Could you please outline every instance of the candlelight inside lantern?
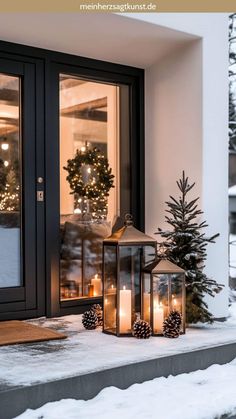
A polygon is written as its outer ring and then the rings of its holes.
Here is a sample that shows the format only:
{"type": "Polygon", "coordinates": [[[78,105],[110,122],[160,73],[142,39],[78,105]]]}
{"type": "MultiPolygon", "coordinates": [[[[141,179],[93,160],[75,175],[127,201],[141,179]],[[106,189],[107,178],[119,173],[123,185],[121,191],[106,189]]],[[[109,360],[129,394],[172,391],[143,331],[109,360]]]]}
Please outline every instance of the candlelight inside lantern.
{"type": "Polygon", "coordinates": [[[130,331],[131,331],[131,290],[126,290],[126,286],[123,286],[123,288],[120,292],[120,309],[119,313],[120,317],[120,333],[126,333],[130,331]]]}

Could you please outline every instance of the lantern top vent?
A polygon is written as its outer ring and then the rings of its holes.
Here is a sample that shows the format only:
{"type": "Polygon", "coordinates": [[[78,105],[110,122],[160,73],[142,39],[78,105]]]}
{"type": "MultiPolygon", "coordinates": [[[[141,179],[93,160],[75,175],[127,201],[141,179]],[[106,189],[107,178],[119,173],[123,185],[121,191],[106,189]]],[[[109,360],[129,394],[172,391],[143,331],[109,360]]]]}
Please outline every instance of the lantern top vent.
{"type": "Polygon", "coordinates": [[[145,266],[143,270],[146,273],[154,274],[169,273],[185,273],[185,271],[181,268],[170,261],[166,259],[158,259],[148,265],[145,266]]]}
{"type": "Polygon", "coordinates": [[[113,243],[111,244],[128,245],[148,245],[148,244],[152,245],[156,244],[156,240],[135,228],[133,225],[133,219],[131,215],[126,213],[124,226],[115,232],[110,236],[104,240],[104,244],[108,244],[113,243]]]}

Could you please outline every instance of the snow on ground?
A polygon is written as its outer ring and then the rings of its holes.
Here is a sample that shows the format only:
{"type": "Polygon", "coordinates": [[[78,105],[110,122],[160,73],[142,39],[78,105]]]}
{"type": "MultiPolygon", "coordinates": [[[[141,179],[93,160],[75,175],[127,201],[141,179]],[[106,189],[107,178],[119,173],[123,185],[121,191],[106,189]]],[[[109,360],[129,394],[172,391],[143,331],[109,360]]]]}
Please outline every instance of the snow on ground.
{"type": "Polygon", "coordinates": [[[187,329],[187,333],[176,339],[167,339],[163,337],[152,337],[145,341],[132,338],[119,338],[105,334],[99,329],[86,332],[81,323],[81,316],[76,315],[66,316],[61,318],[49,319],[44,318],[32,320],[32,323],[60,330],[68,335],[68,339],[62,340],[20,345],[0,347],[0,384],[13,386],[22,385],[26,386],[35,383],[50,381],[114,367],[142,361],[219,345],[226,343],[232,343],[236,341],[236,303],[234,303],[230,310],[231,317],[224,323],[216,322],[212,325],[199,325],[187,329]]]}
{"type": "Polygon", "coordinates": [[[20,228],[4,228],[0,227],[0,280],[0,288],[5,287],[19,286],[20,274],[20,228]]]}
{"type": "Polygon", "coordinates": [[[167,378],[162,377],[140,384],[136,384],[125,390],[120,390],[114,387],[110,387],[103,390],[93,399],[88,401],[78,401],[71,399],[67,399],[47,404],[36,410],[29,410],[17,417],[20,419],[114,419],[131,419],[135,418],[146,419],[214,419],[219,418],[224,414],[236,414],[236,359],[232,362],[225,365],[214,365],[205,370],[201,370],[187,374],[182,374],[174,377],[170,376],[167,378]]]}

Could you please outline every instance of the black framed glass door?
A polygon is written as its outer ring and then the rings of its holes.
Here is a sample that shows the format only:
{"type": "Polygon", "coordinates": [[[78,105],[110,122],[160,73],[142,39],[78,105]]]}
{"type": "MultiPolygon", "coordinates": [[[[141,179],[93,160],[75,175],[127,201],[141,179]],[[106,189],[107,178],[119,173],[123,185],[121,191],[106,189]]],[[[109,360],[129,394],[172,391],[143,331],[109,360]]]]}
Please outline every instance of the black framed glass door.
{"type": "MultiPolygon", "coordinates": [[[[70,241],[76,227],[65,220],[68,214],[77,217],[82,208],[78,197],[72,197],[66,182],[64,167],[68,159],[73,157],[77,148],[81,149],[89,143],[99,149],[109,163],[115,176],[114,187],[107,202],[103,198],[96,202],[96,211],[109,217],[110,229],[116,216],[131,212],[136,226],[140,229],[144,228],[144,73],[141,69],[24,46],[0,41],[0,266],[0,319],[26,318],[44,315],[51,316],[81,312],[94,301],[101,302],[101,256],[91,254],[97,246],[96,237],[94,243],[89,241],[82,250],[89,260],[87,265],[82,267],[79,253],[75,254],[75,245],[70,241]],[[70,255],[66,247],[62,247],[66,242],[71,244],[70,255]],[[81,278],[81,268],[85,269],[81,278]]],[[[96,184],[98,172],[92,167],[84,167],[89,182],[96,184]]]]}
{"type": "Polygon", "coordinates": [[[124,68],[116,65],[109,71],[105,62],[103,69],[97,61],[87,60],[86,69],[79,65],[57,62],[51,63],[47,82],[48,88],[46,103],[54,103],[46,112],[49,122],[47,126],[46,141],[47,204],[46,209],[46,241],[48,298],[48,315],[58,315],[83,312],[90,304],[102,302],[102,240],[110,235],[114,227],[119,228],[126,213],[132,213],[137,227],[143,228],[142,196],[143,188],[143,106],[142,98],[143,90],[143,73],[137,69],[137,74],[123,74],[124,68]],[[114,176],[113,187],[106,196],[100,186],[99,175],[101,167],[100,163],[104,158],[108,160],[109,168],[114,176]],[[81,162],[81,171],[75,173],[71,183],[68,178],[67,164],[77,156],[81,162]],[[73,189],[74,181],[90,191],[88,196],[73,189]]]}
{"type": "Polygon", "coordinates": [[[36,63],[18,60],[11,58],[0,58],[0,250],[0,319],[28,317],[40,312],[38,302],[37,273],[37,229],[38,225],[36,201],[37,197],[36,188],[37,173],[36,166],[36,129],[40,133],[40,125],[37,119],[37,107],[38,99],[36,99],[37,88],[36,77],[36,69],[39,70],[36,63]]]}

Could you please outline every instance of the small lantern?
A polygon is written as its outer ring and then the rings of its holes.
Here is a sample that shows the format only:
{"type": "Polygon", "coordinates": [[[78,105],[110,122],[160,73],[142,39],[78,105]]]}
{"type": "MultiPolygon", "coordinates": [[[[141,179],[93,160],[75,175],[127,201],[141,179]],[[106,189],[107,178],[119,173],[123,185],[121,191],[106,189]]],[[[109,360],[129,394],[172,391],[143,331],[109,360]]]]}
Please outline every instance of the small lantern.
{"type": "Polygon", "coordinates": [[[143,269],[142,284],[142,319],[150,323],[154,335],[163,335],[163,323],[171,311],[174,310],[178,311],[181,315],[182,320],[181,327],[181,333],[185,333],[185,271],[176,265],[169,261],[164,259],[159,259],[149,264],[143,269]]]}
{"type": "Polygon", "coordinates": [[[109,237],[103,241],[103,310],[104,315],[103,324],[103,332],[121,336],[132,335],[132,328],[134,321],[141,315],[141,274],[143,266],[147,261],[155,260],[156,254],[156,241],[152,238],[134,228],[131,215],[126,215],[125,220],[125,225],[109,237]]]}

